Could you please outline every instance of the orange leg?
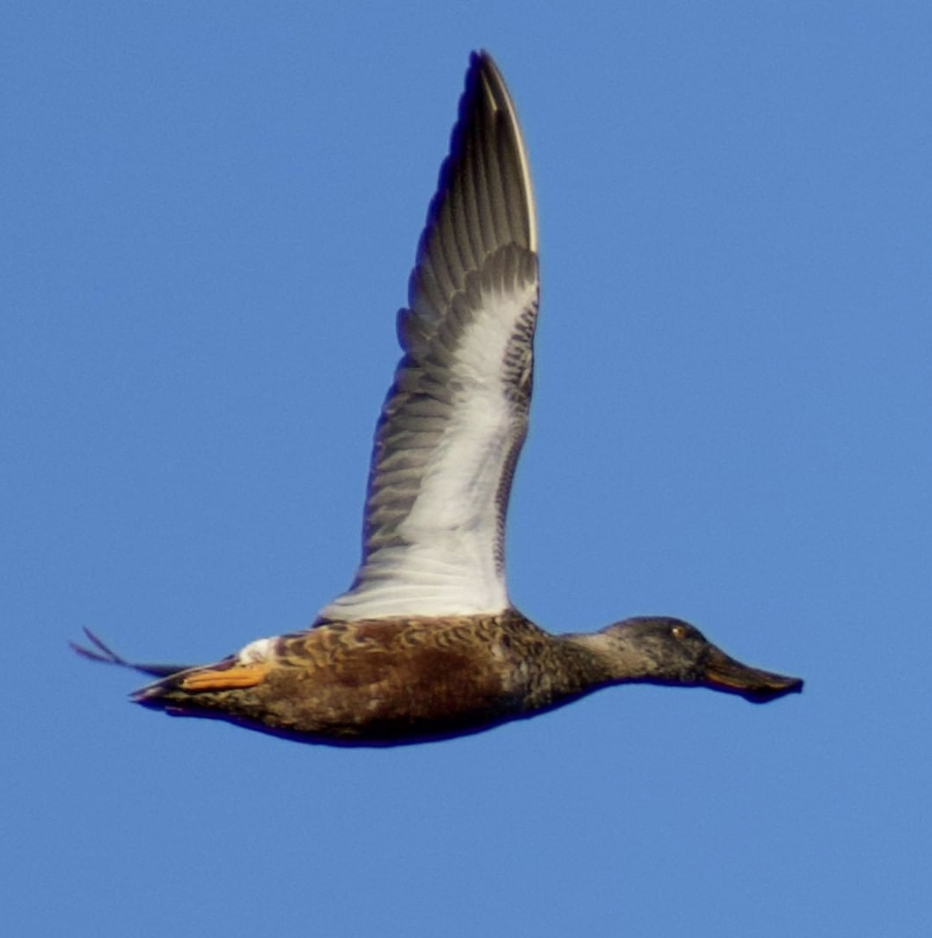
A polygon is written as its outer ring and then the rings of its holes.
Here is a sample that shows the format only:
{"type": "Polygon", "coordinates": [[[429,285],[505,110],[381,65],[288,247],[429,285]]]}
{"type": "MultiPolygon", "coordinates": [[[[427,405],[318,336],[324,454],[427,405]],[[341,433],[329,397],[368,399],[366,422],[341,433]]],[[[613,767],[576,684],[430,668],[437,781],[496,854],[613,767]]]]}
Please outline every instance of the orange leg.
{"type": "Polygon", "coordinates": [[[256,686],[263,681],[271,669],[269,665],[264,663],[236,666],[220,670],[210,669],[199,670],[189,675],[182,680],[179,685],[182,690],[192,692],[221,690],[256,686]]]}

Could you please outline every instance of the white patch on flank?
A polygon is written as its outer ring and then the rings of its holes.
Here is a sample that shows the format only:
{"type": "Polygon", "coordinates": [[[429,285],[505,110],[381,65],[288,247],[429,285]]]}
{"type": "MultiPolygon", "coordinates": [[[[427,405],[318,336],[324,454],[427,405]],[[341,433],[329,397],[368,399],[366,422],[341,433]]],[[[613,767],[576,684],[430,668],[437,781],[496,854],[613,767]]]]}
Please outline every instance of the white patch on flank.
{"type": "Polygon", "coordinates": [[[262,662],[267,660],[272,656],[276,639],[274,638],[263,638],[251,642],[237,653],[237,658],[240,663],[244,664],[262,662]]]}

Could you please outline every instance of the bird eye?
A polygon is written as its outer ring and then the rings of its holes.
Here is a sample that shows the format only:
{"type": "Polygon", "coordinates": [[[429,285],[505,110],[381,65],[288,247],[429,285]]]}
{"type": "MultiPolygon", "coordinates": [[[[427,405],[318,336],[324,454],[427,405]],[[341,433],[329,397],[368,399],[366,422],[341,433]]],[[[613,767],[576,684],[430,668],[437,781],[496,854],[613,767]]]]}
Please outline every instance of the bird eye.
{"type": "Polygon", "coordinates": [[[685,627],[681,625],[676,625],[672,627],[671,632],[672,636],[677,639],[682,639],[686,637],[687,631],[685,627]]]}

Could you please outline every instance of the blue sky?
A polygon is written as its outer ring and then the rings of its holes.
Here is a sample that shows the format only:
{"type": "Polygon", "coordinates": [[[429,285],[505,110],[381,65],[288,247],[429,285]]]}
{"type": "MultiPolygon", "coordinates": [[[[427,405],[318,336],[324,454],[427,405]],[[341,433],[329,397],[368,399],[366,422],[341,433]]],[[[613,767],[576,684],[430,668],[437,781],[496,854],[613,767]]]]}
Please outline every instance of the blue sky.
{"type": "Polygon", "coordinates": [[[0,12],[0,317],[2,564],[5,659],[0,867],[4,928],[16,936],[474,935],[923,936],[929,934],[930,747],[928,683],[932,367],[932,120],[932,8],[922,3],[710,3],[446,4],[171,3],[13,3],[0,12]],[[807,678],[806,693],[762,707],[706,691],[617,687],[547,716],[460,741],[376,753],[296,745],[214,723],[172,720],[127,704],[135,676],[81,662],[65,646],[88,625],[126,654],[146,660],[211,661],[257,637],[297,629],[349,582],[358,557],[361,506],[372,428],[398,354],[393,328],[473,47],[492,51],[513,91],[529,144],[541,220],[543,293],[532,431],[516,481],[507,543],[513,600],[553,631],[593,629],[630,614],[665,613],[690,619],[733,656],[807,678]]]}

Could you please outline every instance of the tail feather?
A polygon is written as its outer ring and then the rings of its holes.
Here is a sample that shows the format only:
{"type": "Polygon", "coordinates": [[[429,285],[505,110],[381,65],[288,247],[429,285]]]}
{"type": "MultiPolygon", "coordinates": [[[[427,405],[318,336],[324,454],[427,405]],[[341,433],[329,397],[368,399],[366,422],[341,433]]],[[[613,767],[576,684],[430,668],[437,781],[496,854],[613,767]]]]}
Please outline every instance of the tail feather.
{"type": "Polygon", "coordinates": [[[117,654],[89,629],[85,627],[84,632],[93,647],[86,647],[73,642],[68,642],[72,649],[81,656],[93,661],[120,666],[146,674],[158,677],[165,677],[190,668],[190,665],[157,664],[129,662],[117,654]]]}

